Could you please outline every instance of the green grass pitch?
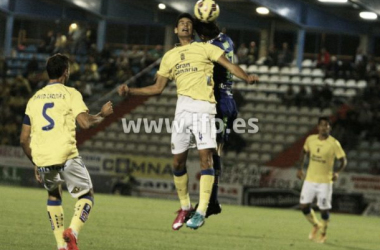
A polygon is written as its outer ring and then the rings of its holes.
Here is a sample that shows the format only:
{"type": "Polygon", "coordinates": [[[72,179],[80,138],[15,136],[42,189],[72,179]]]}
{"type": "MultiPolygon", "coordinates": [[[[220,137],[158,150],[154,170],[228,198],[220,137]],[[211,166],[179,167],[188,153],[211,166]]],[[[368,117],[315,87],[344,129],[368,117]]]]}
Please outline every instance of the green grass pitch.
{"type": "MultiPolygon", "coordinates": [[[[196,231],[184,227],[177,231],[171,230],[171,224],[175,216],[174,212],[180,206],[178,201],[125,197],[97,194],[95,198],[95,206],[79,237],[79,249],[84,250],[137,250],[141,249],[152,250],[245,250],[281,250],[285,249],[300,250],[380,250],[380,219],[376,217],[365,217],[348,215],[332,214],[328,234],[328,241],[324,244],[320,244],[309,241],[307,237],[311,227],[302,215],[300,211],[224,205],[222,214],[208,218],[205,225],[196,231]]],[[[50,226],[46,210],[46,191],[42,189],[0,186],[0,250],[52,250],[56,249],[55,241],[50,226]]],[[[63,202],[65,213],[65,226],[69,225],[75,201],[65,191],[63,202]]]]}

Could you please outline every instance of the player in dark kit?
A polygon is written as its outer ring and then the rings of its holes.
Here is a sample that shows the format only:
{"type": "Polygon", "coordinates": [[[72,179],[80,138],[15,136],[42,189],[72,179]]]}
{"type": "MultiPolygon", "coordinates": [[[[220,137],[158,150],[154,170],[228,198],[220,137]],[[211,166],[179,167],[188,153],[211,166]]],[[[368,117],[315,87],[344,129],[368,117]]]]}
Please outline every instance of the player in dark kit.
{"type": "MultiPolygon", "coordinates": [[[[223,121],[223,128],[216,127],[220,131],[217,135],[217,148],[213,155],[213,166],[215,173],[215,178],[211,196],[206,214],[206,218],[211,215],[221,213],[221,207],[218,201],[218,187],[219,177],[221,174],[221,157],[223,146],[228,140],[228,135],[232,129],[234,120],[237,118],[238,112],[235,101],[233,98],[232,89],[233,81],[231,72],[222,66],[214,62],[214,69],[213,78],[215,83],[214,88],[214,93],[217,104],[217,113],[216,117],[223,121]]],[[[225,51],[225,57],[231,62],[233,62],[234,54],[234,45],[231,38],[221,32],[215,22],[205,23],[195,19],[194,29],[202,41],[215,45],[225,51]]],[[[217,127],[219,123],[216,123],[217,127]]]]}

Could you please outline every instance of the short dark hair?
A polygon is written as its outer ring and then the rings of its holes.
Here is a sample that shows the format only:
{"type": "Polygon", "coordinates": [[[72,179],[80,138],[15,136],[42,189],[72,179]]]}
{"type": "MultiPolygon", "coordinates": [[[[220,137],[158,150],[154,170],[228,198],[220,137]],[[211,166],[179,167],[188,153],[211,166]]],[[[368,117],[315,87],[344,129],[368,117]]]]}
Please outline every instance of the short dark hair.
{"type": "Polygon", "coordinates": [[[216,37],[220,34],[220,30],[216,23],[217,22],[212,22],[206,23],[202,22],[197,19],[194,20],[193,25],[194,29],[200,37],[202,35],[209,39],[212,39],[216,37]]]}
{"type": "Polygon", "coordinates": [[[177,18],[176,23],[176,27],[178,26],[180,19],[185,18],[186,18],[190,19],[193,24],[194,24],[194,18],[191,14],[187,13],[184,13],[180,14],[177,18]]]}
{"type": "Polygon", "coordinates": [[[46,69],[50,80],[51,79],[57,79],[61,77],[68,68],[69,66],[69,58],[66,56],[58,53],[50,57],[47,62],[46,69]]]}
{"type": "Polygon", "coordinates": [[[329,123],[331,126],[331,123],[329,117],[325,116],[321,116],[323,117],[319,117],[318,121],[318,125],[322,122],[320,121],[325,121],[329,123]]]}

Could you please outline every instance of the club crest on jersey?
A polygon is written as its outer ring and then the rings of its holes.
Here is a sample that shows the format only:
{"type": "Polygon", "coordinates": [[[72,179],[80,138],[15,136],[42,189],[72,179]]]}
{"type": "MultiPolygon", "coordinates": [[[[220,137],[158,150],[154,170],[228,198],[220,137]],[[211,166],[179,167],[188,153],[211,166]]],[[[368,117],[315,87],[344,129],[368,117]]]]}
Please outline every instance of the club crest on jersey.
{"type": "Polygon", "coordinates": [[[86,203],[83,208],[82,212],[81,213],[80,219],[82,222],[86,222],[86,221],[88,218],[91,208],[91,206],[90,205],[86,203]]]}
{"type": "Polygon", "coordinates": [[[199,132],[199,139],[201,142],[203,138],[202,133],[199,132]]]}
{"type": "Polygon", "coordinates": [[[186,54],[182,53],[180,55],[181,60],[184,61],[185,59],[185,55],[186,54]]]}
{"type": "Polygon", "coordinates": [[[175,148],[174,143],[171,143],[171,149],[174,150],[175,148]]]}

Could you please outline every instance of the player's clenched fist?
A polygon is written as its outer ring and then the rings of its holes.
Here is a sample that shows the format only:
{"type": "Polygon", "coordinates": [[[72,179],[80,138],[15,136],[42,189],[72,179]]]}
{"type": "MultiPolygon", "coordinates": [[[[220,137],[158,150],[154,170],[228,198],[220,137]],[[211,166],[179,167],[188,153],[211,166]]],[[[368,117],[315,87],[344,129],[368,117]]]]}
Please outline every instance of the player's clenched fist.
{"type": "Polygon", "coordinates": [[[128,96],[129,90],[128,86],[126,84],[122,84],[124,85],[119,86],[118,90],[118,94],[121,96],[128,96]]]}
{"type": "Polygon", "coordinates": [[[247,83],[251,84],[255,84],[258,80],[259,82],[259,77],[256,75],[249,75],[247,81],[247,83]]]}
{"type": "Polygon", "coordinates": [[[104,117],[105,117],[113,113],[113,108],[112,104],[113,105],[111,101],[109,101],[105,104],[104,104],[101,110],[101,116],[104,117]]]}

